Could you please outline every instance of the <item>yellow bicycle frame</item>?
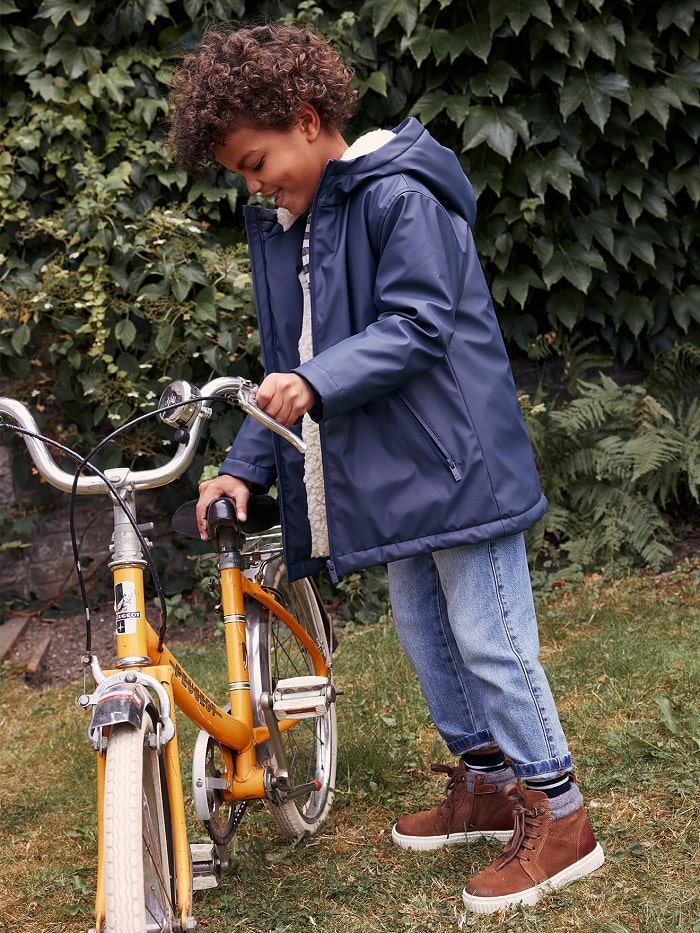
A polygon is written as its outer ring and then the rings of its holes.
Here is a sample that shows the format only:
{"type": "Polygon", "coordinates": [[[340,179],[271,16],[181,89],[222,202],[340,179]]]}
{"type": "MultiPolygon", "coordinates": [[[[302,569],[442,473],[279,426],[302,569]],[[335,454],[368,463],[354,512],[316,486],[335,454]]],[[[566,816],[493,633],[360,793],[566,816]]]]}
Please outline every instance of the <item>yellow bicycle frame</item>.
{"type": "MultiPolygon", "coordinates": [[[[134,595],[128,631],[116,631],[117,669],[104,672],[106,677],[127,667],[156,678],[170,697],[173,722],[175,706],[220,744],[230,783],[223,796],[232,800],[261,799],[265,797],[265,768],[257,764],[255,746],[270,739],[268,726],[254,726],[246,641],[245,596],[251,597],[273,613],[306,649],[316,675],[327,677],[330,673],[328,661],[319,647],[291,614],[264,588],[244,575],[239,567],[224,567],[220,572],[230,712],[222,708],[199,687],[164,644],[160,646],[158,635],[146,618],[143,565],[135,563],[114,568],[114,587],[127,588],[134,595]]],[[[173,840],[177,907],[183,927],[191,913],[190,854],[176,729],[174,737],[163,746],[173,840]]],[[[104,842],[102,828],[106,756],[98,751],[97,763],[98,864],[96,899],[96,932],[100,933],[105,917],[104,886],[104,842]]],[[[292,728],[298,720],[288,719],[279,723],[280,732],[292,728]]]]}

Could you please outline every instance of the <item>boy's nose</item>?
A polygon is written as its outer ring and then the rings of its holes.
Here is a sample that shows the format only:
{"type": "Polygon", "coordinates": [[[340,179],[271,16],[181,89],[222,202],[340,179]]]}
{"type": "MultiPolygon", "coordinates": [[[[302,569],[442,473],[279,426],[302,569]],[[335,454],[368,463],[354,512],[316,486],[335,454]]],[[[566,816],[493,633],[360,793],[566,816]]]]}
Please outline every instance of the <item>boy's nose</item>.
{"type": "Polygon", "coordinates": [[[250,194],[256,194],[260,192],[262,187],[262,183],[257,180],[253,179],[246,179],[246,183],[248,190],[250,194]]]}

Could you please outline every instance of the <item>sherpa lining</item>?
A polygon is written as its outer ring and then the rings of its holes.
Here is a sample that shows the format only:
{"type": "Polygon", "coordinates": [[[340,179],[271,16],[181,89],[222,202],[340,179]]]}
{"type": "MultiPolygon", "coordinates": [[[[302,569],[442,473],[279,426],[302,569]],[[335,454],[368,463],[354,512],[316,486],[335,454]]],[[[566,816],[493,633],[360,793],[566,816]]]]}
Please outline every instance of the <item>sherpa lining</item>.
{"type": "MultiPolygon", "coordinates": [[[[319,426],[307,413],[302,419],[302,437],[306,445],[304,469],[304,480],[306,488],[308,517],[311,531],[311,557],[324,558],[329,556],[329,548],[325,490],[319,426]]],[[[310,287],[308,273],[303,268],[299,275],[303,293],[303,317],[299,348],[300,364],[313,358],[313,338],[310,287]]],[[[361,137],[346,150],[340,159],[347,161],[371,153],[393,138],[394,134],[386,130],[374,130],[361,137]]],[[[297,217],[284,208],[278,208],[277,217],[284,231],[290,229],[297,217]]],[[[304,237],[308,240],[310,220],[304,237]]]]}

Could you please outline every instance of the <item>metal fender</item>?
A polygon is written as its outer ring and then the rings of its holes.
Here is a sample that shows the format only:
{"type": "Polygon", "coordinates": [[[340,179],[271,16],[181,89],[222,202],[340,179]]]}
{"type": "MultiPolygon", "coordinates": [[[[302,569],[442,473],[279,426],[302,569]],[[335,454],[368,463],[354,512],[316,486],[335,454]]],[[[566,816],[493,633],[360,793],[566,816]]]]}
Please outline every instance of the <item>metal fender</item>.
{"type": "Polygon", "coordinates": [[[156,746],[158,750],[175,736],[175,725],[171,717],[171,704],[169,696],[163,685],[154,677],[142,671],[121,671],[100,680],[93,694],[82,694],[77,701],[78,706],[86,710],[92,708],[88,737],[95,750],[101,753],[105,750],[109,727],[123,723],[128,723],[136,728],[141,726],[145,709],[153,710],[152,720],[156,726],[156,746]]]}
{"type": "Polygon", "coordinates": [[[145,691],[138,684],[116,683],[106,689],[96,700],[92,713],[90,731],[122,723],[128,723],[137,728],[141,727],[144,712],[150,699],[145,691]]]}

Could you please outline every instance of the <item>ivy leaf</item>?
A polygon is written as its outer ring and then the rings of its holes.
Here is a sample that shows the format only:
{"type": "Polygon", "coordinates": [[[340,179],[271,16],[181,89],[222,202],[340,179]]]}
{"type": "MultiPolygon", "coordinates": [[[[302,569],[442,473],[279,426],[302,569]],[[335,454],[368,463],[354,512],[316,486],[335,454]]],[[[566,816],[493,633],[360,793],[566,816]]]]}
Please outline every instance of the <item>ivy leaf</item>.
{"type": "Polygon", "coordinates": [[[474,23],[469,23],[455,31],[453,39],[453,47],[458,43],[486,64],[488,63],[493,37],[487,14],[481,14],[474,23]]]}
{"type": "Polygon", "coordinates": [[[624,30],[621,23],[615,19],[607,22],[594,21],[590,22],[579,21],[574,23],[572,30],[574,41],[574,55],[581,65],[586,59],[589,51],[593,51],[597,56],[605,61],[615,62],[617,43],[623,46],[625,39],[624,30]]]}
{"type": "Polygon", "coordinates": [[[627,34],[625,41],[625,53],[629,62],[648,71],[656,71],[656,66],[654,55],[654,46],[648,36],[639,31],[632,31],[627,34]]]}
{"type": "Polygon", "coordinates": [[[629,95],[629,81],[621,74],[585,74],[571,78],[563,87],[560,96],[560,112],[565,120],[582,105],[589,117],[598,128],[603,131],[610,115],[612,97],[626,99],[629,95]]]}
{"type": "Polygon", "coordinates": [[[692,285],[686,289],[683,293],[673,295],[670,302],[671,310],[676,323],[680,326],[684,333],[688,332],[691,321],[700,324],[700,286],[692,285]]]}
{"type": "Polygon", "coordinates": [[[14,331],[10,339],[11,345],[17,356],[21,356],[24,349],[30,341],[31,331],[26,322],[22,322],[14,331]]]}
{"type": "Polygon", "coordinates": [[[397,18],[406,36],[410,36],[415,28],[418,16],[418,0],[368,0],[363,9],[363,15],[372,12],[373,28],[373,36],[377,36],[388,26],[392,19],[397,18]]]}
{"type": "Polygon", "coordinates": [[[628,268],[632,255],[636,256],[649,266],[654,266],[656,258],[654,247],[654,242],[658,242],[658,238],[654,236],[646,225],[638,225],[629,227],[621,230],[616,234],[613,253],[614,257],[624,268],[628,268]]]}
{"type": "Polygon", "coordinates": [[[76,4],[71,4],[71,17],[76,27],[81,27],[85,25],[90,18],[94,5],[93,0],[80,0],[82,1],[76,4]]]}
{"type": "Polygon", "coordinates": [[[551,257],[542,270],[542,277],[547,288],[555,284],[563,278],[569,282],[581,292],[586,292],[591,284],[593,267],[605,271],[606,264],[598,252],[594,249],[585,247],[577,242],[567,246],[561,245],[553,253],[551,257]]]}
{"type": "Polygon", "coordinates": [[[85,25],[90,18],[94,4],[93,0],[80,0],[76,3],[71,0],[43,0],[36,15],[40,18],[50,19],[54,26],[58,26],[65,15],[69,13],[76,27],[80,27],[85,25]]]}
{"type": "Polygon", "coordinates": [[[218,317],[216,307],[215,294],[213,286],[209,285],[201,289],[196,298],[197,316],[197,320],[201,322],[210,322],[215,323],[218,317]]]}
{"type": "MultiPolygon", "coordinates": [[[[143,97],[136,100],[134,104],[134,117],[137,122],[143,122],[149,129],[153,124],[157,117],[159,112],[167,113],[167,105],[163,99],[156,99],[148,97],[143,97]]],[[[175,175],[175,171],[171,174],[175,175]]]]}
{"type": "Polygon", "coordinates": [[[385,98],[387,95],[387,82],[385,74],[381,71],[372,71],[367,79],[360,84],[359,89],[360,98],[368,91],[366,90],[372,90],[385,98]]]}
{"type": "Polygon", "coordinates": [[[33,31],[20,27],[16,27],[10,30],[3,30],[0,34],[0,44],[6,61],[15,63],[15,70],[18,75],[26,75],[38,68],[42,68],[45,60],[45,55],[41,36],[33,31]]]}
{"type": "Polygon", "coordinates": [[[559,321],[571,331],[577,323],[585,318],[586,314],[585,310],[584,297],[581,292],[570,289],[564,289],[550,296],[546,304],[548,316],[551,321],[559,321]]]}
{"type": "Polygon", "coordinates": [[[450,100],[451,96],[448,92],[440,90],[434,90],[424,94],[416,101],[411,110],[411,114],[419,118],[422,123],[426,125],[445,109],[446,105],[450,100]]]}
{"type": "Polygon", "coordinates": [[[117,165],[106,175],[104,180],[105,190],[112,191],[122,191],[127,190],[132,168],[131,163],[124,161],[117,165]]]}
{"type": "Polygon", "coordinates": [[[510,161],[519,135],[526,143],[528,140],[528,127],[526,121],[518,111],[509,107],[498,108],[477,106],[471,109],[463,131],[463,152],[472,149],[484,142],[494,151],[510,161]]]}
{"type": "Polygon", "coordinates": [[[640,200],[630,193],[626,191],[621,194],[628,215],[633,225],[637,222],[643,211],[643,208],[640,200]]]}
{"type": "Polygon", "coordinates": [[[27,76],[27,82],[33,94],[48,102],[59,103],[65,101],[66,95],[64,86],[66,80],[57,80],[53,75],[38,71],[35,71],[27,76]]]}
{"type": "Polygon", "coordinates": [[[509,294],[517,302],[521,309],[525,307],[531,288],[542,289],[542,280],[530,266],[519,266],[516,270],[501,272],[495,276],[492,282],[491,287],[494,299],[499,303],[503,303],[509,294]]]}
{"type": "Polygon", "coordinates": [[[644,187],[641,202],[642,206],[646,212],[659,219],[666,220],[668,216],[668,212],[667,201],[664,192],[665,188],[658,182],[648,180],[644,187]]]}
{"type": "Polygon", "coordinates": [[[498,196],[500,196],[503,188],[504,178],[504,174],[501,167],[492,160],[486,163],[473,168],[469,173],[469,179],[477,197],[477,199],[488,186],[498,196]]]}
{"type": "Polygon", "coordinates": [[[471,93],[479,97],[496,97],[502,102],[512,80],[518,80],[520,76],[515,68],[505,62],[498,61],[491,64],[487,72],[474,76],[471,81],[469,87],[471,93]]]}
{"type": "Polygon", "coordinates": [[[159,355],[164,355],[170,347],[174,336],[174,328],[172,324],[166,322],[160,326],[154,342],[155,348],[159,355]]]}
{"type": "Polygon", "coordinates": [[[612,254],[615,238],[615,231],[617,224],[614,209],[610,206],[592,211],[587,217],[574,218],[573,225],[578,238],[585,246],[589,247],[594,239],[612,254]]]}
{"type": "Polygon", "coordinates": [[[643,331],[644,327],[653,325],[654,319],[653,307],[649,299],[641,295],[633,294],[623,290],[619,294],[612,308],[612,317],[618,325],[625,323],[636,337],[643,331]]]}
{"type": "Polygon", "coordinates": [[[525,171],[532,191],[541,197],[545,196],[547,188],[551,187],[568,198],[571,192],[572,176],[584,177],[584,171],[579,161],[565,150],[559,147],[545,154],[535,153],[530,153],[525,161],[525,171]]]}
{"type": "Polygon", "coordinates": [[[438,64],[447,57],[450,51],[451,43],[451,34],[445,29],[434,29],[427,26],[419,26],[413,35],[408,39],[401,42],[402,49],[409,48],[419,67],[432,52],[438,64]]]}
{"type": "Polygon", "coordinates": [[[605,190],[611,196],[616,196],[623,187],[632,192],[638,197],[641,197],[644,184],[641,175],[630,173],[627,169],[613,167],[608,172],[606,176],[606,185],[605,190]]]}
{"type": "Polygon", "coordinates": [[[543,30],[545,40],[559,55],[568,56],[571,42],[571,34],[567,22],[556,22],[552,28],[543,30]]]}
{"type": "Polygon", "coordinates": [[[695,208],[697,208],[700,201],[700,166],[695,164],[679,168],[671,169],[668,176],[668,182],[669,190],[672,195],[676,195],[680,191],[685,189],[695,208]]]}
{"type": "Polygon", "coordinates": [[[551,27],[552,19],[549,3],[545,0],[495,0],[491,0],[489,7],[491,22],[491,28],[495,32],[507,17],[514,34],[518,36],[527,22],[533,16],[551,27]]]}
{"type": "Polygon", "coordinates": [[[46,65],[50,68],[60,64],[70,79],[74,80],[87,72],[92,74],[98,71],[102,64],[102,56],[98,48],[87,46],[78,46],[73,36],[63,35],[48,51],[46,55],[46,65]]]}
{"type": "Polygon", "coordinates": [[[135,82],[127,72],[114,65],[105,72],[101,71],[91,77],[88,82],[88,87],[93,96],[98,97],[107,96],[120,106],[124,101],[124,89],[130,89],[135,86],[135,82]]]}
{"type": "Polygon", "coordinates": [[[73,4],[70,0],[43,0],[36,14],[38,18],[50,19],[55,27],[57,26],[66,14],[69,13],[73,4]]]}
{"type": "Polygon", "coordinates": [[[645,113],[649,113],[665,129],[668,123],[671,106],[683,111],[683,105],[677,93],[671,88],[665,85],[659,85],[651,87],[636,86],[630,91],[630,118],[633,122],[645,113]]]}
{"type": "Polygon", "coordinates": [[[673,75],[669,76],[666,81],[666,86],[674,91],[682,102],[697,107],[699,98],[698,91],[700,87],[700,62],[689,58],[683,58],[678,64],[673,75]]]}
{"type": "Polygon", "coordinates": [[[663,4],[657,13],[657,22],[660,33],[669,27],[675,26],[683,31],[686,35],[690,35],[696,21],[697,11],[697,4],[691,0],[670,0],[663,4]]]}
{"type": "Polygon", "coordinates": [[[126,318],[122,318],[116,324],[114,330],[115,337],[124,347],[128,347],[133,343],[137,333],[136,328],[132,321],[126,318]]]}

